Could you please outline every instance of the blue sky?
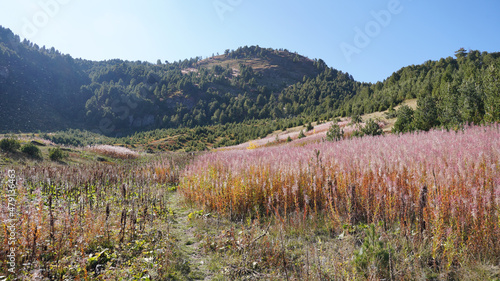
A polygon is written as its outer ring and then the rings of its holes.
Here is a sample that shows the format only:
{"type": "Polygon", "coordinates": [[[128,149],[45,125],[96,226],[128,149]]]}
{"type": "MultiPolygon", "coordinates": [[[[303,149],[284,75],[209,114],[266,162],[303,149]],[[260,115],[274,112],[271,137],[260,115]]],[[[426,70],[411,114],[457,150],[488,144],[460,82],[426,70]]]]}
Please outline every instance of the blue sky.
{"type": "Polygon", "coordinates": [[[138,60],[154,62],[158,59],[172,61],[199,56],[206,57],[245,45],[258,45],[262,47],[283,48],[297,52],[310,58],[322,58],[329,66],[351,73],[357,81],[374,82],[383,80],[402,67],[450,56],[461,47],[491,52],[500,51],[500,15],[500,1],[487,1],[373,0],[321,0],[308,2],[296,0],[283,1],[271,0],[152,0],[145,1],[131,0],[0,0],[0,25],[9,28],[15,33],[41,46],[53,47],[76,58],[95,60],[115,59],[138,60]]]}

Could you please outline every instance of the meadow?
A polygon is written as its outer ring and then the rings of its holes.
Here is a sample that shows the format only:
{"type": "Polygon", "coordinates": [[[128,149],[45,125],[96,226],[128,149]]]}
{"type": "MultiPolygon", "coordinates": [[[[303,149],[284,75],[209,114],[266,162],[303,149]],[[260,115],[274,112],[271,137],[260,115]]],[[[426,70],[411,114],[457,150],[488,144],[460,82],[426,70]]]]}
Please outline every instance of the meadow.
{"type": "MultiPolygon", "coordinates": [[[[349,232],[356,233],[358,226],[376,225],[381,233],[398,233],[397,237],[411,241],[412,249],[407,252],[409,260],[422,254],[421,248],[427,248],[430,253],[422,263],[431,265],[438,272],[445,272],[479,260],[498,265],[500,254],[500,128],[499,124],[485,127],[477,126],[468,126],[456,132],[438,130],[413,134],[355,138],[338,142],[321,142],[305,145],[297,145],[293,142],[283,146],[249,150],[233,150],[207,154],[199,157],[184,170],[179,189],[186,199],[202,206],[207,210],[222,214],[232,220],[242,220],[272,216],[287,229],[299,228],[303,225],[310,226],[310,221],[315,221],[335,236],[349,232]]],[[[389,272],[393,269],[379,267],[370,277],[385,278],[394,277],[393,273],[400,279],[410,278],[418,272],[389,272]]],[[[369,271],[369,267],[357,267],[363,271],[369,271]]]]}
{"type": "Polygon", "coordinates": [[[169,153],[152,156],[104,146],[83,149],[101,155],[108,160],[69,164],[40,161],[4,168],[0,239],[7,250],[11,232],[8,227],[9,211],[7,204],[9,180],[8,170],[15,170],[16,178],[16,275],[8,275],[8,250],[0,251],[0,275],[2,280],[43,278],[53,280],[378,280],[499,280],[500,274],[500,125],[466,126],[457,131],[436,130],[410,134],[345,139],[335,142],[315,140],[308,143],[294,141],[280,145],[250,149],[234,149],[198,154],[169,153]]]}

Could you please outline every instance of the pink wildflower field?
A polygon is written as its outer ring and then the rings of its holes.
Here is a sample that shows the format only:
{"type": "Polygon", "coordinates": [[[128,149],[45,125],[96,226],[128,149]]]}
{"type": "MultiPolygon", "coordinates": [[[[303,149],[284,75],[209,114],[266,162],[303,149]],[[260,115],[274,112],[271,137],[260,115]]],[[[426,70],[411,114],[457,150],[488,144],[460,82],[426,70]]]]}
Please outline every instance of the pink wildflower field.
{"type": "Polygon", "coordinates": [[[249,150],[231,150],[207,154],[199,157],[184,170],[179,189],[189,201],[198,203],[206,208],[235,218],[273,214],[285,220],[289,217],[324,217],[332,229],[339,229],[347,224],[366,223],[382,223],[388,227],[397,225],[403,235],[424,234],[432,240],[433,254],[441,253],[451,261],[459,254],[448,249],[464,249],[459,255],[489,255],[498,256],[500,252],[500,126],[495,124],[488,126],[468,126],[458,132],[439,130],[412,134],[357,138],[335,142],[319,142],[298,146],[293,144],[249,150]]]}

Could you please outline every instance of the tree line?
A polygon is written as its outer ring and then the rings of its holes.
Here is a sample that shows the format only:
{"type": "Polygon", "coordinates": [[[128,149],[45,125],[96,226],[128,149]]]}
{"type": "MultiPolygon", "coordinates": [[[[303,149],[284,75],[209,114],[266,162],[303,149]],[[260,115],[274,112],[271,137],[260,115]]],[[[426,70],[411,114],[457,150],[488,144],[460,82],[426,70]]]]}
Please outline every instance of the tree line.
{"type": "MultiPolygon", "coordinates": [[[[391,113],[398,117],[395,132],[426,130],[438,126],[452,127],[465,123],[495,122],[500,120],[499,94],[500,54],[460,49],[452,56],[402,68],[383,81],[375,83],[359,83],[349,74],[327,66],[322,59],[312,60],[287,50],[244,46],[204,60],[200,57],[170,63],[159,60],[156,64],[138,61],[111,60],[98,62],[72,58],[51,48],[40,47],[26,40],[22,41],[9,30],[0,27],[0,64],[1,132],[55,131],[69,128],[93,131],[113,137],[129,136],[148,131],[204,127],[221,128],[230,124],[263,124],[272,121],[275,128],[281,129],[342,116],[355,116],[389,109],[390,114],[394,107],[406,99],[418,98],[418,108],[414,111],[406,107],[391,113]],[[112,130],[107,131],[100,130],[104,120],[112,130]]],[[[248,129],[253,126],[238,126],[248,129]]],[[[240,134],[254,135],[259,133],[240,134]]]]}

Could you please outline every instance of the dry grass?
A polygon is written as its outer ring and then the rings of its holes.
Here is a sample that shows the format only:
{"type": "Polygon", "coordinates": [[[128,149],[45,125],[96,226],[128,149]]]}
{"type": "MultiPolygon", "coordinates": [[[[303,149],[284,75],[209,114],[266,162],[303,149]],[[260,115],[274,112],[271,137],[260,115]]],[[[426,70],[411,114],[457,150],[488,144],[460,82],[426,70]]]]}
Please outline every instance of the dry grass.
{"type": "Polygon", "coordinates": [[[139,153],[124,147],[120,147],[108,145],[96,145],[98,146],[93,146],[86,148],[90,151],[101,155],[110,157],[118,159],[135,159],[139,157],[139,153]]]}
{"type": "MultiPolygon", "coordinates": [[[[168,236],[168,219],[170,212],[167,202],[170,190],[179,181],[179,159],[166,156],[144,162],[125,162],[119,165],[99,163],[74,166],[40,163],[39,165],[14,167],[18,179],[17,184],[16,204],[17,208],[15,227],[17,236],[16,247],[18,271],[16,276],[28,279],[39,277],[53,279],[113,279],[128,276],[155,276],[163,278],[175,269],[175,247],[172,240],[168,236]]],[[[9,233],[4,222],[0,234],[0,240],[6,247],[9,233]]],[[[0,221],[5,222],[9,215],[3,203],[0,221]]],[[[0,251],[0,260],[7,260],[6,251],[0,251]]],[[[7,188],[2,186],[0,197],[5,198],[7,188]]],[[[0,264],[1,271],[6,272],[7,264],[0,264]]]]}

